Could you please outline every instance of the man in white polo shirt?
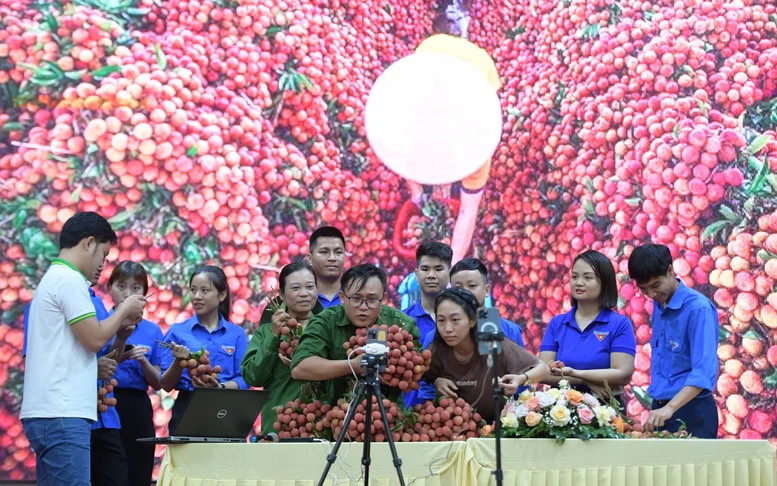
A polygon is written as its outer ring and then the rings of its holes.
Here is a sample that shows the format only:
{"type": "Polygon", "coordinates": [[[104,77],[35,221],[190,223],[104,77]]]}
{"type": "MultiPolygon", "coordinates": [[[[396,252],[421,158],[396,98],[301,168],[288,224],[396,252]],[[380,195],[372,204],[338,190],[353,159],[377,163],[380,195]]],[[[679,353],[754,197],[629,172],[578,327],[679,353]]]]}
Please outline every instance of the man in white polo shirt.
{"type": "Polygon", "coordinates": [[[21,416],[25,433],[36,455],[37,485],[90,485],[90,427],[97,417],[97,366],[96,353],[121,329],[137,324],[142,317],[145,299],[137,295],[126,299],[109,318],[98,322],[90,296],[88,275],[97,279],[112,244],[116,244],[117,238],[108,221],[95,212],[82,212],[75,215],[65,223],[60,235],[60,253],[40,282],[30,307],[21,416]]]}

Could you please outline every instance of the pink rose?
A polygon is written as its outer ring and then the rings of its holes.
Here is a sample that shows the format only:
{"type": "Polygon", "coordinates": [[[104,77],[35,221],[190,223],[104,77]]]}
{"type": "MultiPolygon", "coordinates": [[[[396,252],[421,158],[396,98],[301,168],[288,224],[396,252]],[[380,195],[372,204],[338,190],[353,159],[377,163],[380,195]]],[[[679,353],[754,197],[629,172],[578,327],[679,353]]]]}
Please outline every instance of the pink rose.
{"type": "Polygon", "coordinates": [[[594,417],[594,412],[590,408],[583,406],[579,406],[577,410],[578,415],[582,424],[590,424],[594,417]]]}
{"type": "Polygon", "coordinates": [[[530,411],[537,411],[539,408],[539,400],[538,398],[533,396],[528,400],[524,404],[526,408],[530,411]]]}

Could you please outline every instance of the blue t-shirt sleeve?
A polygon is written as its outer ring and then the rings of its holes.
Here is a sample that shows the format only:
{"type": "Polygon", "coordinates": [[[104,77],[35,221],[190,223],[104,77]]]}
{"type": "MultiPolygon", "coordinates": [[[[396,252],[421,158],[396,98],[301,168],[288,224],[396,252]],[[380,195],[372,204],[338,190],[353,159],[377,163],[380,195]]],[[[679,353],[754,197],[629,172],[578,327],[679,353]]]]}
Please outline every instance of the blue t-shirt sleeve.
{"type": "Polygon", "coordinates": [[[508,321],[508,332],[506,333],[506,337],[525,349],[525,344],[522,337],[522,329],[518,324],[514,323],[508,321]]]}
{"type": "Polygon", "coordinates": [[[690,349],[691,365],[692,369],[685,382],[685,386],[693,386],[714,392],[718,369],[718,360],[717,355],[719,324],[717,314],[712,307],[708,306],[690,312],[688,319],[688,334],[690,349]]]}
{"type": "Polygon", "coordinates": [[[552,352],[558,352],[559,347],[558,342],[555,336],[555,330],[558,325],[559,320],[557,316],[552,319],[545,330],[539,352],[547,351],[552,352]]]}
{"type": "Polygon", "coordinates": [[[635,356],[636,354],[636,341],[632,322],[628,317],[624,316],[618,315],[619,322],[615,334],[612,339],[611,343],[610,352],[617,352],[626,353],[635,356]]]}
{"type": "Polygon", "coordinates": [[[424,337],[422,343],[422,350],[423,350],[427,349],[434,339],[435,334],[437,329],[433,329],[427,333],[424,337]]]}
{"type": "Polygon", "coordinates": [[[92,296],[90,295],[91,300],[95,308],[96,317],[98,321],[102,321],[109,317],[109,314],[105,307],[103,302],[100,297],[96,295],[92,296]]]}
{"type": "Polygon", "coordinates": [[[238,326],[240,333],[237,339],[234,356],[234,369],[235,375],[232,381],[235,381],[238,385],[240,389],[248,389],[249,387],[242,377],[241,364],[242,361],[247,348],[248,342],[243,328],[238,326]]]}
{"type": "MultiPolygon", "coordinates": [[[[152,347],[150,363],[154,366],[161,366],[162,353],[163,349],[159,345],[160,343],[156,340],[162,341],[165,337],[160,327],[156,325],[154,333],[152,347]]],[[[170,353],[166,353],[172,355],[171,351],[170,353]]]]}
{"type": "MultiPolygon", "coordinates": [[[[167,352],[163,353],[159,352],[160,358],[160,371],[162,375],[164,372],[172,366],[174,360],[172,352],[167,352]]],[[[174,325],[169,327],[168,331],[165,335],[163,339],[164,343],[169,343],[176,342],[175,329],[174,325]]]]}

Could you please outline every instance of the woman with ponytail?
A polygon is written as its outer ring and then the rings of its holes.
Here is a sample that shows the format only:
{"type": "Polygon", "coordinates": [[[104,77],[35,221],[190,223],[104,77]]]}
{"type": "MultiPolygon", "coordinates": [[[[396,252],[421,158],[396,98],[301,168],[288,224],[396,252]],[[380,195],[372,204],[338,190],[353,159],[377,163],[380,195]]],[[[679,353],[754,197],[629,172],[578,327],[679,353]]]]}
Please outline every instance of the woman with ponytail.
{"type": "MultiPolygon", "coordinates": [[[[440,396],[459,397],[478,410],[484,420],[490,423],[495,419],[492,392],[492,372],[487,364],[488,356],[478,354],[476,337],[478,321],[477,317],[478,301],[470,291],[462,288],[450,288],[439,294],[435,300],[435,310],[437,330],[433,341],[429,347],[433,355],[430,368],[423,378],[433,384],[440,396]]],[[[523,348],[512,341],[505,339],[499,356],[500,385],[508,396],[513,395],[519,386],[538,382],[550,374],[548,366],[523,348]]]]}
{"type": "Polygon", "coordinates": [[[214,266],[203,266],[196,269],[189,280],[190,299],[195,315],[186,321],[170,326],[164,340],[174,346],[171,352],[163,352],[161,362],[161,384],[164,391],[179,390],[168,429],[172,429],[177,422],[194,387],[238,388],[245,389],[249,388],[241,376],[240,364],[247,347],[247,339],[243,329],[229,321],[231,304],[231,298],[226,276],[221,268],[214,266]],[[187,358],[191,350],[195,352],[202,348],[209,352],[210,361],[214,368],[219,366],[218,379],[214,379],[207,375],[201,377],[189,376],[188,371],[179,365],[181,360],[187,358]]]}

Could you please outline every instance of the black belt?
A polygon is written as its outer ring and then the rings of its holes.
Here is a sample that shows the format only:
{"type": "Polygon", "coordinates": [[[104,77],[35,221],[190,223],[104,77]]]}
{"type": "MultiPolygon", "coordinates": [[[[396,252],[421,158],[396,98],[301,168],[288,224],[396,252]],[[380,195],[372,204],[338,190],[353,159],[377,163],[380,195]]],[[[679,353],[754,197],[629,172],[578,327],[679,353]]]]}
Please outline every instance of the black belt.
{"type": "MultiPolygon", "coordinates": [[[[698,395],[685,404],[687,405],[686,406],[694,402],[694,401],[701,400],[707,398],[711,396],[711,394],[707,393],[705,395],[701,396],[698,395]]],[[[664,400],[659,400],[655,399],[653,400],[660,408],[665,406],[668,405],[671,400],[672,399],[664,400]]]]}

